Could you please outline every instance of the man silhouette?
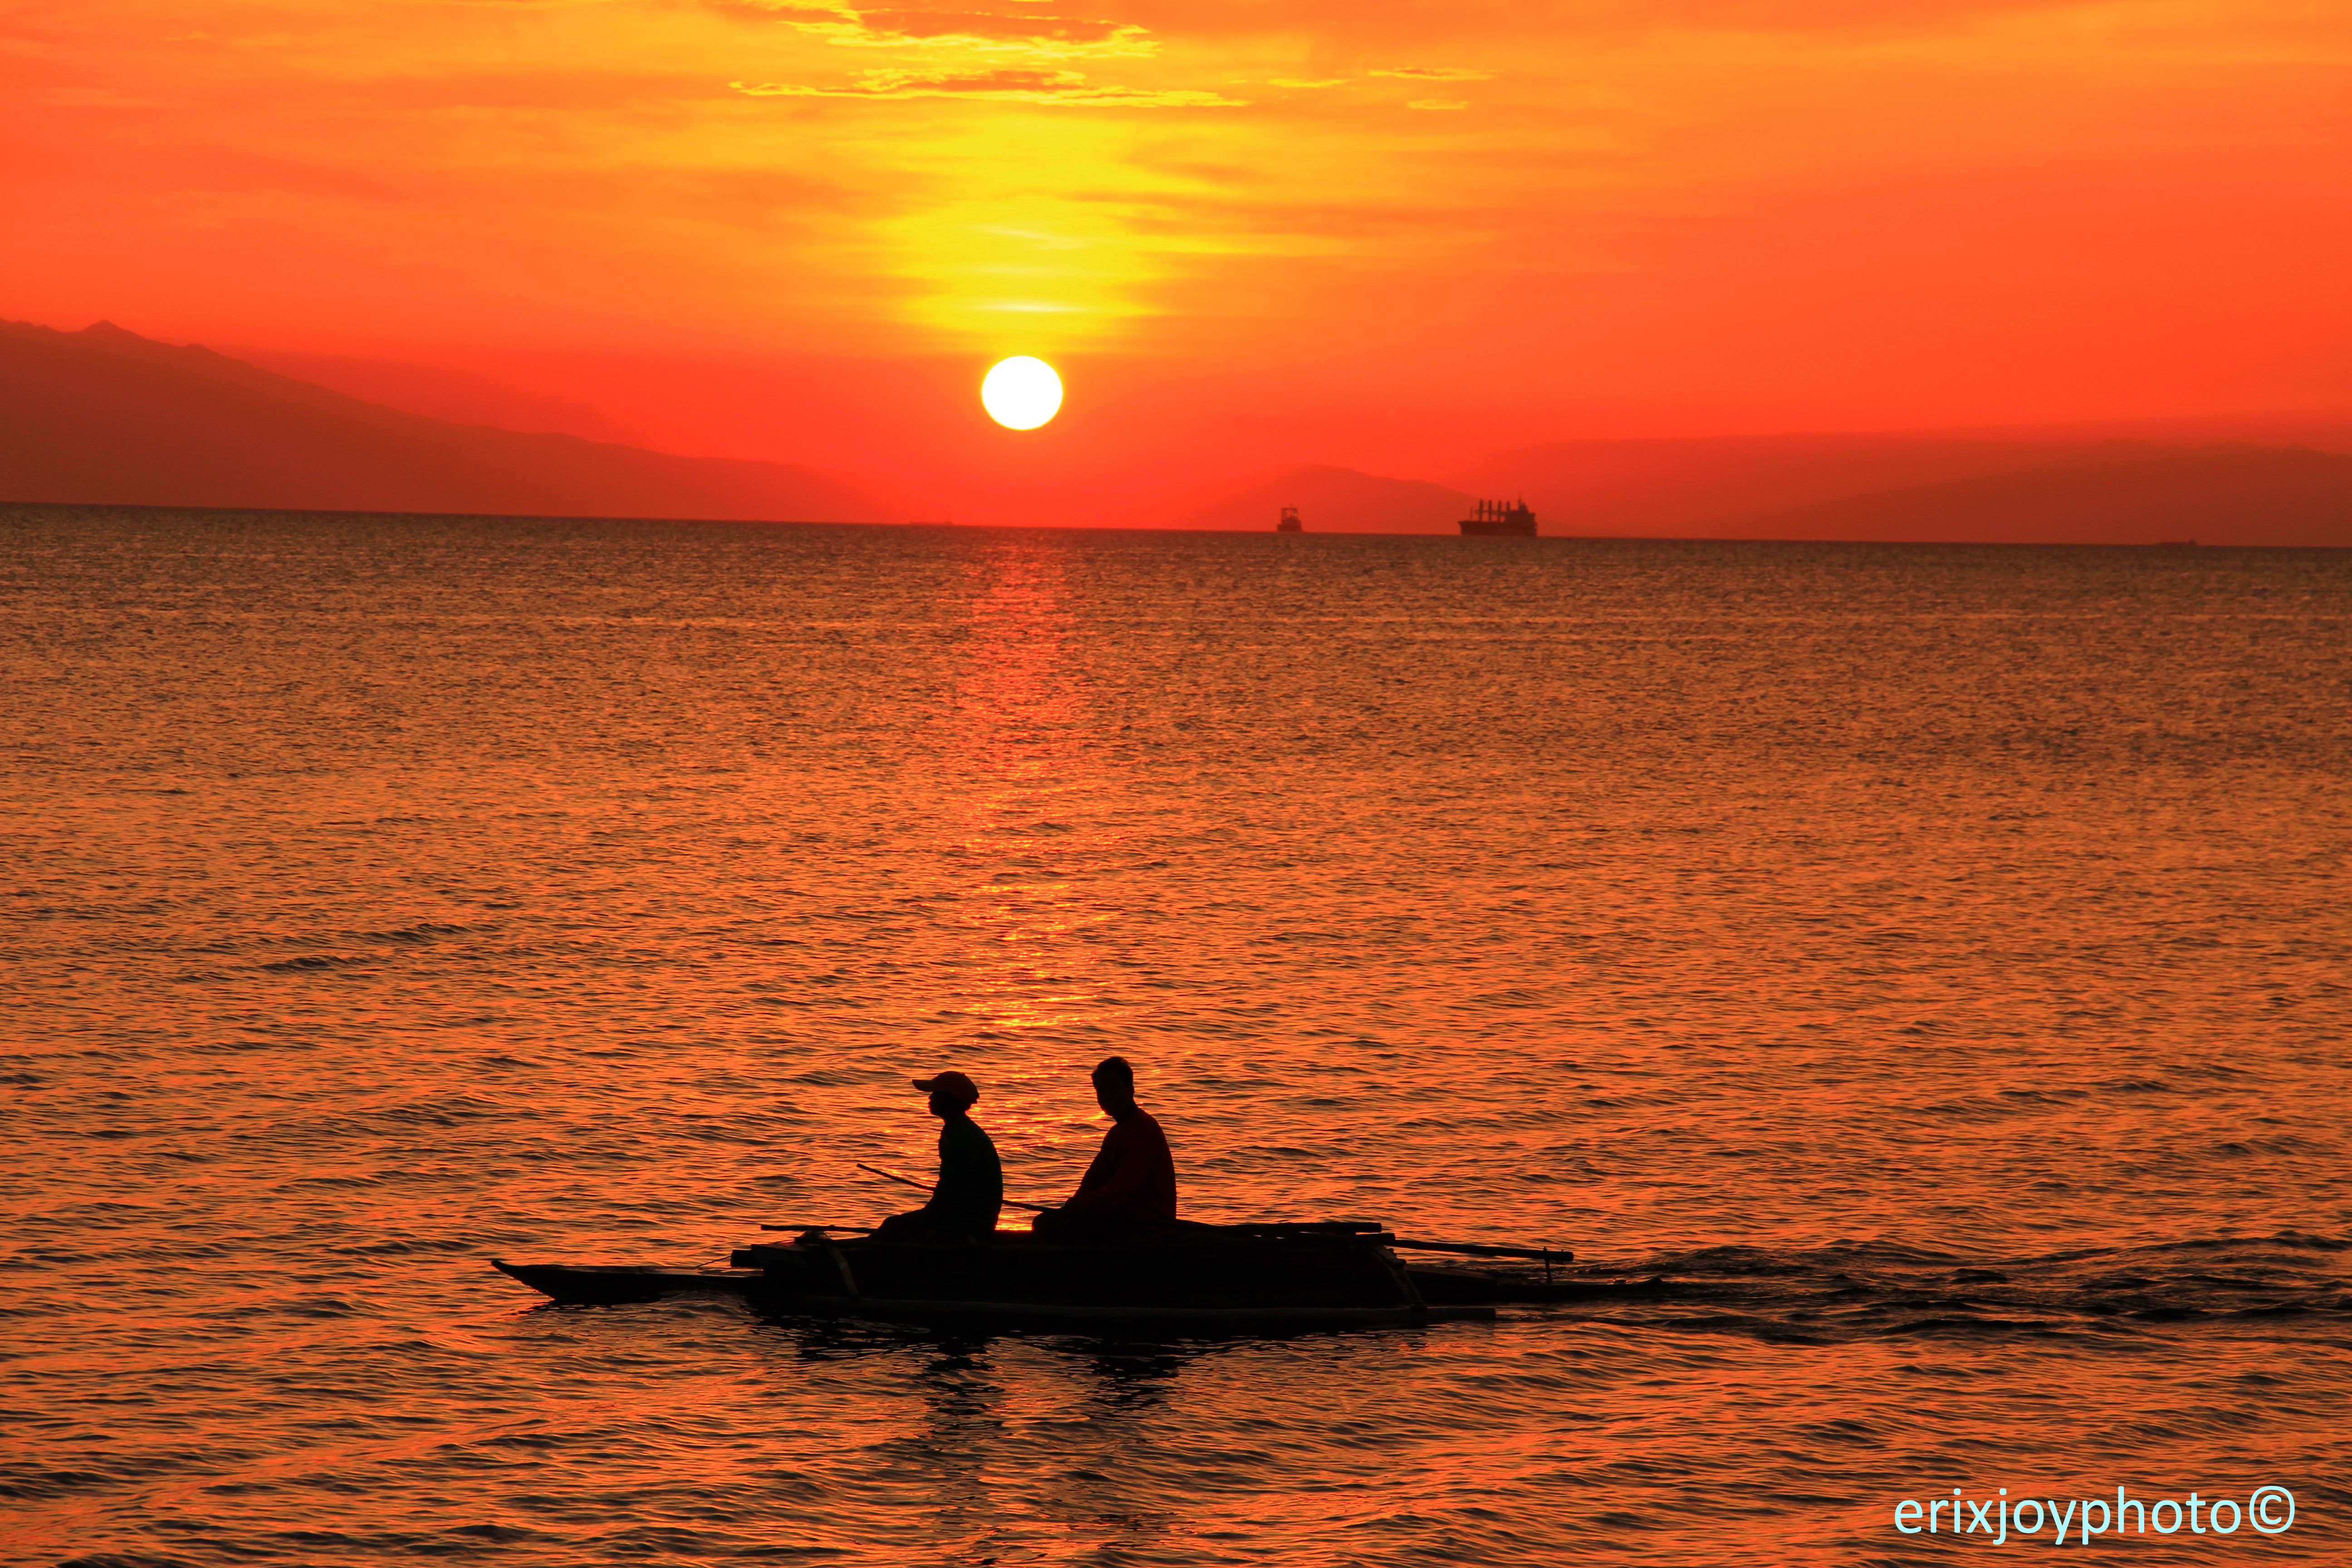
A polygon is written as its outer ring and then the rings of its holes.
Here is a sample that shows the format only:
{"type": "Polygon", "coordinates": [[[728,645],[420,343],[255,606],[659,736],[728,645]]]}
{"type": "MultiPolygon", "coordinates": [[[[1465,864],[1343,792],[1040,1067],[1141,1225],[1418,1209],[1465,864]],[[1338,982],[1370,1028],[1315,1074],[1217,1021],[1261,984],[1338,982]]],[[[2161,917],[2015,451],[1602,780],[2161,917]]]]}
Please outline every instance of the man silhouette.
{"type": "Polygon", "coordinates": [[[1172,1226],[1178,1207],[1171,1153],[1160,1127],[1136,1101],[1133,1069],[1124,1058],[1113,1056],[1100,1062],[1091,1075],[1098,1104],[1115,1121],[1072,1197],[1059,1208],[1040,1213],[1033,1226],[1039,1234],[1056,1239],[1087,1241],[1129,1237],[1172,1226]]]}
{"type": "Polygon", "coordinates": [[[980,1094],[975,1083],[961,1072],[947,1071],[912,1085],[929,1095],[929,1110],[943,1122],[938,1145],[939,1171],[929,1201],[921,1208],[890,1216],[874,1232],[877,1237],[894,1240],[975,1240],[993,1232],[1003,1199],[1002,1164],[990,1137],[968,1114],[980,1094]]]}

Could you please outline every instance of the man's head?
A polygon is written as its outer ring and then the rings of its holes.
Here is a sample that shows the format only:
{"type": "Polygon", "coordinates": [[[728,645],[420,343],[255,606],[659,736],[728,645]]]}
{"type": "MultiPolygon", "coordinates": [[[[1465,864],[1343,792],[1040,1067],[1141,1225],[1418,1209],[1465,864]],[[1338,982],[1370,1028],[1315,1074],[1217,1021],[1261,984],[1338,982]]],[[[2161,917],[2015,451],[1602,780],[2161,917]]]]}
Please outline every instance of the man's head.
{"type": "Polygon", "coordinates": [[[1134,1072],[1131,1067],[1122,1057],[1112,1056],[1102,1060],[1093,1070],[1092,1079],[1098,1103],[1105,1111],[1116,1118],[1136,1108],[1134,1072]]]}
{"type": "Polygon", "coordinates": [[[924,1080],[913,1080],[913,1087],[929,1095],[929,1109],[933,1114],[943,1118],[966,1111],[980,1098],[980,1092],[971,1079],[960,1072],[949,1070],[924,1080]]]}

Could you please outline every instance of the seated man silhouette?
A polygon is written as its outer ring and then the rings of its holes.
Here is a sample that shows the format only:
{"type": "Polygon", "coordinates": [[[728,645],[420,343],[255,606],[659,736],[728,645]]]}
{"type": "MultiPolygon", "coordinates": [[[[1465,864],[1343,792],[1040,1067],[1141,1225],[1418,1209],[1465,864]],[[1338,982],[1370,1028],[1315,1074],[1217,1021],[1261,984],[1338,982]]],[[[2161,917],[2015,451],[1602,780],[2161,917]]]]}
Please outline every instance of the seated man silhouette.
{"type": "Polygon", "coordinates": [[[1113,1056],[1099,1063],[1091,1075],[1098,1104],[1115,1121],[1073,1196],[1059,1208],[1041,1212],[1033,1225],[1036,1233],[1051,1239],[1086,1242],[1128,1238],[1173,1229],[1178,1201],[1171,1156],[1160,1126],[1136,1102],[1133,1069],[1124,1058],[1113,1056]]]}
{"type": "Polygon", "coordinates": [[[976,1084],[961,1072],[948,1071],[912,1085],[929,1094],[929,1110],[943,1122],[938,1145],[939,1171],[930,1198],[921,1208],[889,1216],[875,1231],[876,1237],[898,1241],[948,1241],[981,1239],[993,1231],[1003,1197],[1001,1162],[989,1136],[968,1114],[980,1095],[976,1084]]]}

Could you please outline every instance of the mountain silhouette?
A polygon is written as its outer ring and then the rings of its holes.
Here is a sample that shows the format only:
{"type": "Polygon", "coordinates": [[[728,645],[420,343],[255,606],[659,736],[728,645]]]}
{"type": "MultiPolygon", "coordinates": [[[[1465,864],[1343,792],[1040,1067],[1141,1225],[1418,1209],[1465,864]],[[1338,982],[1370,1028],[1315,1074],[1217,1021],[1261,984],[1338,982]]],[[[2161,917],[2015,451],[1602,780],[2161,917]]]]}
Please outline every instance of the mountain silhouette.
{"type": "Polygon", "coordinates": [[[1859,541],[1897,538],[1958,542],[2042,542],[2131,544],[2188,541],[2211,545],[2352,546],[2352,455],[2232,443],[2177,447],[2137,441],[2116,441],[2068,451],[2015,469],[1856,495],[1726,519],[1725,532],[1736,537],[1859,541]]]}
{"type": "Polygon", "coordinates": [[[2050,437],[1998,438],[1822,434],[1772,437],[1596,440],[1553,443],[1497,453],[1481,464],[1473,481],[1494,492],[1525,493],[1548,534],[1876,541],[2083,543],[2145,543],[2192,538],[2211,544],[2352,545],[2352,456],[2306,447],[2236,441],[2194,444],[2050,437]]]}
{"type": "Polygon", "coordinates": [[[403,413],[264,370],[196,346],[168,346],[104,322],[72,334],[22,322],[0,322],[0,500],[242,508],[792,521],[882,521],[901,515],[877,481],[794,465],[680,457],[560,434],[527,434],[403,413]]]}

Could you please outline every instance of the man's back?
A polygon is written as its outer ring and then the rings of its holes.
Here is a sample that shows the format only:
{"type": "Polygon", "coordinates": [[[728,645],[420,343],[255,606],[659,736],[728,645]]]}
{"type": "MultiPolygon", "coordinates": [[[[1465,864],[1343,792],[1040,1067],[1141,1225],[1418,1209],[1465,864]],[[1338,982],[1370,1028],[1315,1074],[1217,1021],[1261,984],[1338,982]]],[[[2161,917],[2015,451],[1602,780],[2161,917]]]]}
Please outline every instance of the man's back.
{"type": "Polygon", "coordinates": [[[1139,1107],[1127,1110],[1106,1135],[1101,1147],[1063,1212],[1090,1220],[1137,1223],[1168,1222],[1176,1219],[1177,1199],[1172,1157],[1164,1134],[1157,1121],[1139,1107]]]}
{"type": "Polygon", "coordinates": [[[939,1178],[926,1210],[941,1226],[960,1233],[982,1234],[993,1230],[1002,1206],[1003,1187],[1001,1163],[989,1135],[965,1114],[943,1117],[939,1146],[939,1178]]]}

